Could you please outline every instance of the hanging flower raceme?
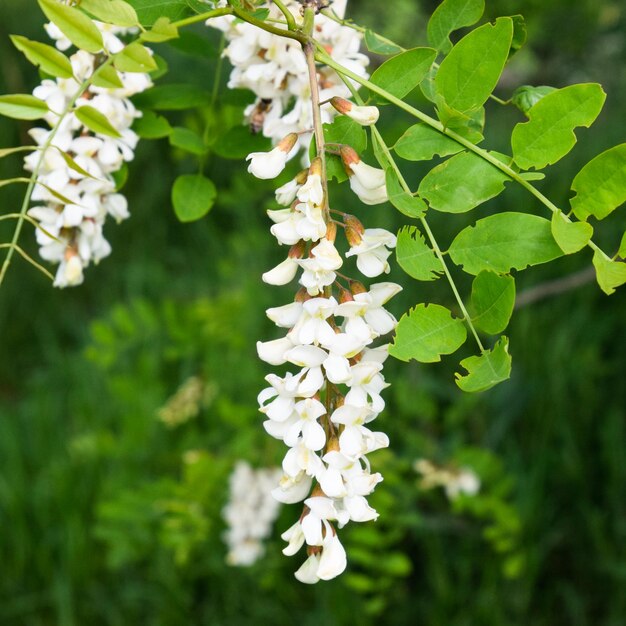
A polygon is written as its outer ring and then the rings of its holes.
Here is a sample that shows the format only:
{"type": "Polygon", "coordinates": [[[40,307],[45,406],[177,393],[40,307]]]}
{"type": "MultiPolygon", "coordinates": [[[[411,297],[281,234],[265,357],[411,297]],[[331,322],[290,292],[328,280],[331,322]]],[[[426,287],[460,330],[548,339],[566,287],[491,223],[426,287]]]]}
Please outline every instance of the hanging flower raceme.
{"type": "MultiPolygon", "coordinates": [[[[46,260],[59,265],[53,285],[60,287],[77,285],[83,282],[83,270],[92,262],[97,263],[112,251],[103,233],[103,227],[108,216],[120,222],[129,216],[126,198],[117,192],[113,174],[133,158],[138,138],[130,127],[140,114],[128,98],[147,89],[153,84],[147,74],[119,72],[122,87],[110,88],[91,85],[77,100],[73,109],[59,122],[59,114],[67,109],[82,83],[92,75],[102,61],[98,56],[79,49],[70,59],[74,76],[70,78],[44,79],[32,94],[47,103],[50,111],[44,119],[51,128],[32,128],[29,133],[38,146],[50,145],[43,154],[38,150],[25,157],[25,169],[38,172],[37,184],[31,198],[40,204],[27,213],[41,225],[36,234],[41,256],[46,260]],[[86,106],[104,116],[111,128],[106,132],[93,132],[81,122],[74,111],[86,106]],[[51,131],[57,124],[58,128],[50,142],[51,131]]],[[[125,46],[120,37],[128,33],[126,29],[95,22],[103,35],[104,55],[119,52],[125,46]]],[[[71,45],[54,24],[47,24],[45,29],[62,51],[71,45]]]]}
{"type": "MultiPolygon", "coordinates": [[[[298,133],[298,148],[306,152],[310,143],[313,124],[310,101],[310,89],[307,67],[298,42],[266,32],[231,16],[209,20],[208,25],[224,32],[227,43],[224,53],[233,66],[228,85],[232,89],[250,89],[257,97],[257,101],[246,109],[245,117],[253,130],[273,139],[274,143],[290,133],[298,133]]],[[[315,17],[316,40],[334,60],[364,78],[368,76],[366,69],[370,59],[359,51],[362,35],[353,29],[342,25],[321,13],[315,17]]],[[[321,108],[322,122],[330,123],[336,113],[330,99],[336,96],[341,97],[344,108],[352,104],[343,99],[350,96],[349,90],[333,69],[320,64],[317,69],[319,78],[321,101],[326,103],[321,108]]],[[[273,2],[266,2],[258,8],[266,8],[270,11],[268,19],[284,22],[284,17],[273,2]]],[[[301,12],[302,4],[295,0],[287,0],[283,3],[298,21],[302,19],[301,12]]],[[[352,116],[372,120],[372,107],[358,107],[352,105],[355,109],[352,116]]],[[[334,0],[331,6],[334,14],[343,17],[348,0],[334,0]]],[[[226,6],[226,0],[221,0],[217,6],[226,6]]]]}
{"type": "MultiPolygon", "coordinates": [[[[367,454],[389,445],[387,435],[372,429],[372,423],[385,407],[381,393],[387,385],[381,372],[388,353],[386,343],[373,347],[374,342],[394,329],[397,320],[383,307],[401,288],[390,282],[376,283],[367,288],[358,280],[349,279],[340,273],[346,261],[336,245],[337,233],[343,229],[349,248],[346,257],[357,256],[357,269],[371,279],[389,271],[387,258],[395,244],[395,236],[381,229],[366,229],[355,216],[341,213],[341,228],[331,219],[321,159],[315,157],[309,169],[278,189],[275,197],[287,208],[267,211],[272,223],[271,232],[279,244],[290,247],[287,258],[262,276],[265,283],[284,286],[298,277],[299,286],[293,302],[267,310],[267,316],[286,333],[282,337],[257,344],[260,359],[274,366],[287,365],[289,371],[283,377],[273,373],[265,377],[269,385],[258,397],[266,431],[288,447],[282,465],[283,475],[272,494],[278,501],[289,504],[303,502],[304,508],[298,521],[281,536],[288,544],[283,553],[293,555],[306,545],[307,558],[295,574],[300,581],[308,583],[332,579],[346,568],[347,559],[337,531],[349,522],[368,522],[379,516],[366,499],[382,479],[380,474],[371,472],[367,454]]],[[[262,162],[263,156],[257,154],[252,157],[262,162]]]]}
{"type": "Polygon", "coordinates": [[[272,497],[271,492],[281,473],[277,468],[253,469],[247,462],[239,461],[231,474],[229,482],[229,500],[223,511],[223,517],[227,524],[227,529],[224,535],[224,539],[228,547],[227,562],[234,566],[251,566],[263,555],[265,549],[263,542],[270,536],[274,522],[279,513],[280,503],[272,497]]]}

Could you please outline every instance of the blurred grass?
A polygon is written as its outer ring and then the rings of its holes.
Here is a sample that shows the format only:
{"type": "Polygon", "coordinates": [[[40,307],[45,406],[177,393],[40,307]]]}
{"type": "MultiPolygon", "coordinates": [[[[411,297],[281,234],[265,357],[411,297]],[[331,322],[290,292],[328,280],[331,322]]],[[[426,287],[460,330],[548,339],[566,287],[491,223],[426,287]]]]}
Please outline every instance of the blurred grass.
{"type": "MultiPolygon", "coordinates": [[[[382,516],[376,524],[345,528],[345,541],[351,560],[349,576],[311,589],[292,580],[297,560],[282,557],[276,531],[265,560],[247,572],[226,567],[220,536],[226,477],[234,459],[244,457],[259,465],[278,463],[282,451],[262,431],[255,401],[266,368],[255,359],[254,341],[273,335],[263,309],[289,299],[289,290],[265,290],[258,275],[281,256],[268,235],[263,209],[271,197],[250,184],[240,162],[212,161],[211,174],[225,189],[210,217],[190,227],[175,222],[169,204],[169,190],[176,174],[194,167],[161,142],[141,142],[125,192],[131,200],[132,220],[107,230],[114,254],[88,271],[86,285],[76,290],[55,291],[29,267],[16,260],[0,295],[0,495],[1,624],[27,626],[229,624],[367,624],[593,626],[622,626],[626,613],[626,415],[624,293],[605,298],[594,285],[519,310],[509,331],[515,368],[510,382],[478,397],[461,396],[452,382],[454,360],[430,366],[389,363],[388,407],[379,424],[391,436],[393,448],[372,458],[386,477],[373,499],[382,516]],[[440,493],[419,491],[411,463],[419,456],[475,466],[484,484],[480,497],[450,505],[440,493]],[[157,420],[157,411],[189,376],[216,386],[217,396],[186,424],[170,430],[157,420]]],[[[550,172],[543,188],[550,197],[565,205],[572,176],[593,155],[623,139],[625,10],[615,1],[489,2],[489,15],[522,12],[528,19],[531,41],[504,78],[503,92],[521,82],[560,85],[598,79],[609,93],[606,109],[592,131],[581,132],[577,149],[550,172]]],[[[7,32],[42,36],[38,12],[25,14],[21,2],[0,3],[1,91],[29,91],[38,79],[7,44],[7,32]]],[[[393,11],[373,0],[352,1],[355,17],[408,46],[424,31],[425,17],[437,3],[396,0],[393,11]]],[[[393,310],[398,314],[418,301],[436,299],[453,304],[444,284],[412,284],[396,269],[390,278],[406,285],[393,310]]],[[[211,85],[212,63],[182,52],[166,52],[172,75],[211,85]]],[[[520,118],[513,110],[494,108],[489,111],[488,145],[506,152],[510,127],[520,118]]],[[[518,277],[520,289],[582,268],[590,258],[566,258],[518,277]]],[[[521,191],[513,188],[479,212],[501,209],[539,211],[521,191]]],[[[445,247],[466,216],[436,215],[432,221],[445,247]]],[[[382,113],[390,137],[398,136],[410,120],[387,109],[382,113]]],[[[25,127],[0,120],[3,146],[23,140],[25,127]]],[[[368,225],[397,227],[400,217],[370,213],[368,225]]],[[[603,229],[599,236],[610,248],[618,240],[626,221],[617,215],[621,230],[603,229]]],[[[5,189],[2,198],[6,213],[20,200],[18,190],[5,189]]],[[[19,158],[0,161],[1,176],[20,171],[19,158]]],[[[290,526],[294,510],[284,511],[276,529],[290,526]]],[[[180,114],[178,123],[202,124],[202,119],[180,114]]],[[[416,179],[425,168],[407,166],[407,173],[416,179]]],[[[36,254],[32,237],[25,235],[24,247],[36,254]]],[[[10,229],[1,223],[2,241],[10,229]]]]}

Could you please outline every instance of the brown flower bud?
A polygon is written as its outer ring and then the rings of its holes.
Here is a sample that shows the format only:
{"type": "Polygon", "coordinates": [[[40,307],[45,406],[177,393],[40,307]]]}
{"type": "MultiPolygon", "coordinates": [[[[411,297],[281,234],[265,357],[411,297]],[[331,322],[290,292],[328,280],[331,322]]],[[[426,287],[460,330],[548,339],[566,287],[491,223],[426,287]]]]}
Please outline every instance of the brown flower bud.
{"type": "Polygon", "coordinates": [[[367,293],[367,288],[359,281],[352,280],[351,282],[350,280],[350,289],[353,295],[355,295],[363,293],[367,293]]]}
{"type": "Polygon", "coordinates": [[[288,257],[294,259],[299,259],[303,258],[306,250],[306,243],[304,240],[300,240],[300,241],[292,246],[291,247],[288,254],[288,257]]]}
{"type": "Polygon", "coordinates": [[[361,160],[359,156],[355,150],[349,146],[343,145],[340,150],[340,154],[344,165],[349,175],[353,174],[349,166],[353,164],[359,163],[361,160]]]}
{"type": "Polygon", "coordinates": [[[327,225],[327,230],[325,235],[326,239],[333,243],[335,242],[337,233],[337,226],[335,222],[330,221],[327,225]]]}
{"type": "Polygon", "coordinates": [[[286,153],[290,152],[296,144],[298,140],[298,135],[295,133],[290,133],[285,137],[278,142],[277,147],[282,151],[286,153]]]}
{"type": "Polygon", "coordinates": [[[336,96],[330,99],[330,104],[341,114],[346,114],[350,112],[353,107],[353,103],[343,98],[336,96]]]}
{"type": "Polygon", "coordinates": [[[298,291],[295,296],[294,301],[297,302],[302,303],[312,298],[306,289],[307,288],[302,287],[298,291]]]}
{"type": "Polygon", "coordinates": [[[309,175],[315,175],[322,176],[322,161],[320,157],[315,157],[312,161],[309,170],[309,175]]]}
{"type": "Polygon", "coordinates": [[[347,302],[354,301],[354,300],[353,296],[351,292],[344,288],[341,288],[340,292],[339,293],[338,300],[340,304],[347,302]]]}

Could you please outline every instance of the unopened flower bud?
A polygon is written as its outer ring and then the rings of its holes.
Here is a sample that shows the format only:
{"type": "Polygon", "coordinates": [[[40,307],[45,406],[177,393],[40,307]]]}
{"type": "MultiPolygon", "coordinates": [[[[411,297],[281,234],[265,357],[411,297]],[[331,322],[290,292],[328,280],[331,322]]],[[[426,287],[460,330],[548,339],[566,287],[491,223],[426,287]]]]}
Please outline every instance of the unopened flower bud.
{"type": "Polygon", "coordinates": [[[315,157],[312,161],[309,170],[309,175],[315,175],[322,176],[322,161],[320,157],[315,157]]]}
{"type": "Polygon", "coordinates": [[[361,294],[363,293],[367,293],[367,288],[359,281],[352,280],[351,282],[350,280],[350,289],[353,295],[361,294]]]}
{"type": "Polygon", "coordinates": [[[312,298],[305,287],[301,287],[298,291],[295,296],[294,301],[297,302],[302,303],[312,298]]]}
{"type": "Polygon", "coordinates": [[[355,301],[351,292],[344,288],[341,288],[338,298],[339,303],[342,304],[346,302],[347,302],[355,301]]]}
{"type": "Polygon", "coordinates": [[[337,231],[337,227],[336,223],[331,221],[327,224],[327,228],[325,238],[331,242],[334,243],[336,238],[337,231]]]}
{"type": "Polygon", "coordinates": [[[340,149],[340,154],[343,163],[349,176],[353,175],[352,174],[351,165],[359,163],[361,160],[358,154],[351,146],[343,145],[340,149]]]}
{"type": "Polygon", "coordinates": [[[304,257],[306,249],[306,244],[304,240],[300,240],[300,241],[293,245],[289,250],[288,257],[292,259],[300,259],[304,257]]]}
{"type": "Polygon", "coordinates": [[[333,97],[330,101],[331,105],[340,113],[349,117],[358,123],[366,126],[375,124],[378,120],[379,116],[379,111],[377,107],[373,106],[358,106],[347,100],[339,97],[333,97]]]}
{"type": "Polygon", "coordinates": [[[344,218],[344,222],[346,226],[345,230],[346,238],[350,246],[353,247],[358,246],[362,241],[362,236],[365,232],[365,229],[362,223],[355,217],[347,214],[344,218]]]}

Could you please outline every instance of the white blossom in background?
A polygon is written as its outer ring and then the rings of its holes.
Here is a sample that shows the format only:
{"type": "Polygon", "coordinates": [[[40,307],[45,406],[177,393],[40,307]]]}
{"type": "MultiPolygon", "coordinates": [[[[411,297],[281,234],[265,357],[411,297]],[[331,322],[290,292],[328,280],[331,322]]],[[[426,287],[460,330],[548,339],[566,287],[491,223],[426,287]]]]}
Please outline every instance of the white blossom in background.
{"type": "Polygon", "coordinates": [[[224,539],[228,548],[227,563],[234,566],[251,566],[264,554],[264,541],[270,536],[274,522],[280,510],[280,504],[270,494],[282,472],[275,468],[254,469],[245,462],[241,461],[236,464],[229,481],[229,500],[223,511],[223,517],[227,524],[227,529],[224,534],[224,539]]]}
{"type": "MultiPolygon", "coordinates": [[[[251,126],[276,142],[290,133],[299,133],[298,146],[304,153],[304,160],[310,143],[313,124],[310,87],[306,63],[299,42],[271,34],[231,16],[222,16],[206,23],[224,32],[227,43],[224,54],[233,66],[228,85],[231,89],[250,89],[257,97],[257,101],[246,109],[245,116],[251,126]]],[[[368,57],[360,52],[362,35],[353,29],[342,25],[319,13],[315,19],[315,37],[334,60],[363,78],[367,78],[368,57]]],[[[323,65],[318,65],[320,100],[327,103],[322,106],[322,121],[329,124],[337,113],[329,100],[334,97],[350,98],[350,91],[333,69],[323,65]]],[[[295,0],[286,0],[285,4],[297,21],[301,20],[301,4],[295,0]]],[[[340,18],[344,16],[347,0],[333,0],[332,9],[340,18]]],[[[284,20],[284,16],[272,2],[266,2],[271,19],[284,20]]],[[[357,107],[354,114],[372,124],[373,111],[362,111],[357,107]]],[[[226,6],[225,0],[221,0],[217,6],[226,6]]]]}
{"type": "MultiPolygon", "coordinates": [[[[29,210],[28,215],[40,223],[36,233],[42,259],[58,265],[54,283],[58,287],[74,286],[83,282],[85,268],[109,255],[112,249],[104,236],[103,227],[109,215],[118,223],[129,216],[126,198],[117,192],[112,174],[133,158],[138,136],[131,129],[134,120],[141,115],[128,98],[149,88],[152,84],[148,74],[119,72],[123,87],[114,89],[92,86],[75,102],[77,107],[88,105],[102,113],[121,137],[113,137],[93,132],[84,126],[72,112],[66,115],[43,158],[32,199],[39,204],[29,210]],[[67,153],[87,175],[71,168],[59,151],[67,153]]],[[[80,50],[70,56],[74,77],[67,79],[44,79],[32,94],[47,103],[51,111],[44,118],[51,128],[57,123],[59,114],[66,108],[82,82],[96,70],[96,55],[80,50]]],[[[132,30],[95,22],[102,34],[105,53],[117,53],[125,46],[120,38],[132,30]]],[[[46,24],[45,29],[60,50],[67,50],[71,44],[54,24],[46,24]]],[[[45,144],[52,131],[47,128],[33,128],[28,132],[39,147],[45,144]]],[[[25,157],[25,169],[33,172],[42,154],[39,150],[25,157]]]]}
{"type": "Polygon", "coordinates": [[[437,466],[427,459],[419,459],[414,463],[414,468],[417,473],[421,474],[422,478],[419,485],[424,489],[432,489],[441,486],[444,490],[448,499],[453,500],[462,494],[469,496],[474,496],[480,491],[481,483],[479,476],[469,467],[456,468],[442,467],[437,466]]]}
{"type": "MultiPolygon", "coordinates": [[[[343,275],[345,260],[335,245],[340,223],[330,219],[322,176],[322,161],[316,156],[309,169],[278,189],[275,198],[287,208],[267,211],[273,224],[269,230],[281,245],[290,247],[286,259],[262,276],[265,283],[282,286],[298,278],[300,287],[293,302],[268,309],[267,316],[286,333],[281,337],[256,344],[259,358],[272,365],[289,367],[285,376],[267,375],[269,386],[257,396],[266,432],[289,447],[282,462],[283,475],[272,493],[278,501],[291,504],[303,501],[304,509],[298,521],[281,535],[288,544],[283,553],[293,556],[305,545],[307,557],[295,574],[299,581],[310,584],[334,578],[346,568],[348,558],[337,533],[346,523],[374,521],[379,515],[366,500],[383,477],[371,471],[367,454],[390,444],[385,433],[373,430],[373,422],[386,406],[381,394],[387,386],[381,371],[389,351],[382,337],[394,330],[397,321],[384,305],[402,289],[394,283],[380,282],[367,286],[343,275]]],[[[356,269],[371,279],[389,272],[388,258],[397,241],[393,234],[382,229],[366,229],[356,217],[340,212],[348,250],[346,257],[356,256],[356,269]]],[[[271,152],[251,157],[261,163],[274,158],[271,152]]]]}

